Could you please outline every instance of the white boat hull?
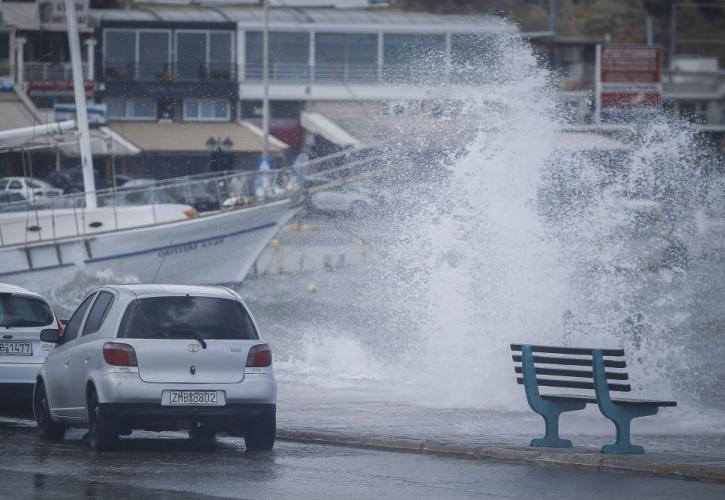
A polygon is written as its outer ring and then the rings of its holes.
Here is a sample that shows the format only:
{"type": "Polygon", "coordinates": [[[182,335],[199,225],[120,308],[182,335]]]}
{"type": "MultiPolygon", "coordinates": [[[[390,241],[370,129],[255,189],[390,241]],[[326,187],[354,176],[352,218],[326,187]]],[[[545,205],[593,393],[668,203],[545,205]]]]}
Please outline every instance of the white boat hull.
{"type": "Polygon", "coordinates": [[[164,283],[239,285],[259,254],[278,230],[296,212],[288,199],[269,204],[159,225],[8,247],[0,248],[0,281],[12,283],[40,292],[55,289],[72,280],[81,272],[91,275],[103,273],[130,281],[164,283]]]}

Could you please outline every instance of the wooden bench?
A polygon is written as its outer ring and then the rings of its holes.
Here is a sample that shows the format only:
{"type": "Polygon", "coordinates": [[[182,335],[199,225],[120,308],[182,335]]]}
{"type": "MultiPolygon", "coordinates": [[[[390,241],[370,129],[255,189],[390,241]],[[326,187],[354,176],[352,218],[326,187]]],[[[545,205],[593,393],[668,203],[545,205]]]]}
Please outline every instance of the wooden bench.
{"type": "Polygon", "coordinates": [[[543,417],[546,429],[544,438],[531,440],[531,446],[564,448],[573,446],[570,440],[559,438],[558,427],[561,413],[584,409],[587,404],[597,404],[601,413],[615,424],[617,434],[616,443],[603,446],[602,453],[616,453],[639,454],[644,453],[643,447],[630,444],[630,425],[632,419],[656,414],[660,407],[675,407],[677,402],[671,401],[613,398],[610,392],[631,392],[623,349],[600,349],[511,344],[518,384],[524,385],[527,400],[532,410],[543,417]],[[552,387],[593,391],[586,394],[541,394],[540,387],[552,387]]]}

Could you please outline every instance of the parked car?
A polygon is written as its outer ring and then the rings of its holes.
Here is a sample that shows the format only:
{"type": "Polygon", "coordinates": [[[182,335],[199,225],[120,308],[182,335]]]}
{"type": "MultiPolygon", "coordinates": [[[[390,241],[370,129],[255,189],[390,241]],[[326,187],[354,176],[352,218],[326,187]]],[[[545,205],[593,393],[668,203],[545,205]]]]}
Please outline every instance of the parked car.
{"type": "Polygon", "coordinates": [[[276,385],[269,346],[260,339],[256,325],[240,296],[227,288],[178,285],[136,285],[103,286],[86,297],[68,321],[62,337],[52,328],[41,333],[43,340],[57,344],[38,375],[34,396],[34,410],[42,439],[61,440],[67,427],[87,427],[90,446],[97,450],[111,450],[120,434],[127,435],[134,429],[157,431],[186,429],[194,439],[211,440],[220,431],[244,437],[248,450],[271,450],[274,444],[276,428],[276,385]]]}
{"type": "MultiPolygon", "coordinates": [[[[82,169],[78,167],[71,168],[60,170],[50,172],[45,178],[46,181],[56,187],[62,189],[65,194],[84,192],[84,185],[82,169]]],[[[114,187],[113,180],[101,177],[98,172],[94,172],[96,190],[108,189],[114,187]]],[[[115,185],[117,188],[122,186],[127,182],[133,178],[125,175],[116,175],[116,181],[115,185]]]]}
{"type": "Polygon", "coordinates": [[[381,208],[385,204],[386,200],[373,189],[366,185],[359,185],[351,184],[337,188],[316,192],[310,195],[310,208],[316,212],[331,214],[344,214],[355,218],[359,218],[372,213],[381,208]]]}
{"type": "Polygon", "coordinates": [[[41,331],[45,328],[62,328],[48,303],[39,295],[23,288],[0,282],[0,401],[5,402],[9,400],[14,405],[30,406],[36,376],[53,345],[41,342],[41,331]]]}
{"type": "Polygon", "coordinates": [[[0,191],[0,213],[17,212],[27,211],[32,209],[31,205],[21,193],[17,192],[0,191]]]}
{"type": "Polygon", "coordinates": [[[7,177],[0,179],[0,191],[11,192],[17,192],[21,194],[31,203],[35,203],[49,197],[58,196],[63,194],[62,190],[54,187],[50,184],[40,179],[29,177],[7,177]]]}

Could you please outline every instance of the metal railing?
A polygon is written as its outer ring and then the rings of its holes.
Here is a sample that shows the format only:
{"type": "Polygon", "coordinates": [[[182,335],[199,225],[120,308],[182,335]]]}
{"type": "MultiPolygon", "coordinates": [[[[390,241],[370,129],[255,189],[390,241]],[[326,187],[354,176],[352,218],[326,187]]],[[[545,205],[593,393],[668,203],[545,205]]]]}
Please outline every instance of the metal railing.
{"type": "MultiPolygon", "coordinates": [[[[24,77],[24,81],[40,81],[44,80],[67,81],[72,81],[72,72],[71,63],[47,62],[41,62],[25,61],[23,69],[24,77]]],[[[88,65],[85,63],[82,64],[84,79],[88,80],[92,80],[88,73],[88,65]]]]}
{"type": "Polygon", "coordinates": [[[158,181],[149,181],[150,185],[139,187],[121,187],[95,191],[99,209],[89,210],[85,209],[85,193],[76,193],[47,198],[31,206],[27,201],[22,201],[0,204],[0,247],[4,246],[34,243],[155,225],[183,220],[187,217],[207,217],[223,211],[242,209],[298,196],[298,183],[290,177],[286,169],[246,172],[232,171],[209,173],[158,181]],[[173,205],[188,205],[195,210],[178,211],[173,205]]]}
{"type": "Polygon", "coordinates": [[[236,82],[236,64],[228,63],[215,63],[205,64],[178,62],[171,64],[166,63],[148,64],[107,64],[103,66],[103,79],[108,82],[120,81],[159,82],[236,82]]]}

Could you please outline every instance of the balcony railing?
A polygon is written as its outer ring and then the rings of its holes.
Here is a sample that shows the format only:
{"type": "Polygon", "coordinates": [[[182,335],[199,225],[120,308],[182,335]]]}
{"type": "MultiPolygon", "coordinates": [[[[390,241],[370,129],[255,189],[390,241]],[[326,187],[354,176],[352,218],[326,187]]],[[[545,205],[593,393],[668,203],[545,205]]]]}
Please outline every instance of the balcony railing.
{"type": "Polygon", "coordinates": [[[128,82],[133,81],[146,82],[236,82],[236,65],[229,63],[220,63],[204,64],[179,62],[174,64],[108,64],[103,67],[103,79],[108,82],[128,82]]]}
{"type": "MultiPolygon", "coordinates": [[[[40,62],[26,61],[24,64],[24,81],[72,81],[72,69],[70,63],[46,62],[40,62]]],[[[82,66],[85,81],[94,79],[88,76],[88,65],[84,62],[82,66]]]]}

